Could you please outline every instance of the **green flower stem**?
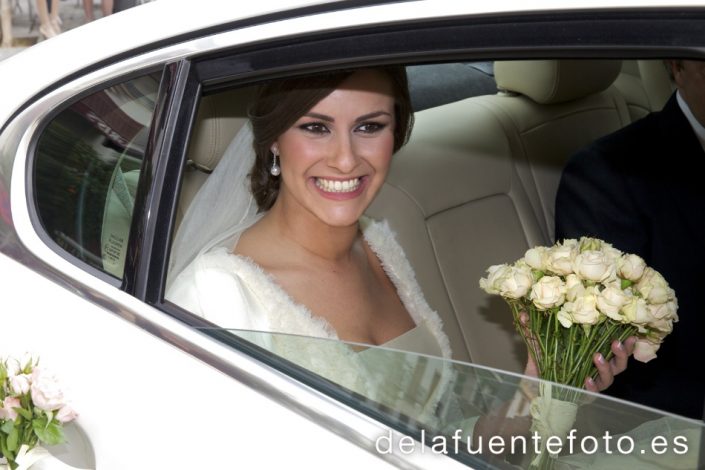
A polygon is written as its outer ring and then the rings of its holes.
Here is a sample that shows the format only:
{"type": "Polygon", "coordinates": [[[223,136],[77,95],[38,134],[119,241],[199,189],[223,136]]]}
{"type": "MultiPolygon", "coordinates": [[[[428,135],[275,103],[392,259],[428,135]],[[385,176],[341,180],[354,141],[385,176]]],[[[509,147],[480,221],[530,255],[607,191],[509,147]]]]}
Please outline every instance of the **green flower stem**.
{"type": "Polygon", "coordinates": [[[557,315],[560,308],[556,307],[543,311],[538,309],[527,299],[514,300],[506,299],[512,310],[515,325],[537,366],[540,378],[578,388],[582,388],[587,377],[595,378],[598,373],[593,361],[593,355],[599,351],[608,362],[614,355],[611,350],[611,343],[616,339],[623,341],[638,331],[635,326],[607,319],[596,325],[586,325],[574,324],[568,328],[563,327],[557,315]],[[525,328],[520,321],[520,314],[523,310],[529,317],[529,325],[525,328]]]}
{"type": "Polygon", "coordinates": [[[561,383],[566,383],[568,379],[570,372],[573,370],[574,366],[572,361],[574,357],[574,348],[576,340],[576,332],[579,328],[568,328],[568,347],[567,356],[569,360],[566,365],[563,369],[563,373],[561,377],[561,383]]]}

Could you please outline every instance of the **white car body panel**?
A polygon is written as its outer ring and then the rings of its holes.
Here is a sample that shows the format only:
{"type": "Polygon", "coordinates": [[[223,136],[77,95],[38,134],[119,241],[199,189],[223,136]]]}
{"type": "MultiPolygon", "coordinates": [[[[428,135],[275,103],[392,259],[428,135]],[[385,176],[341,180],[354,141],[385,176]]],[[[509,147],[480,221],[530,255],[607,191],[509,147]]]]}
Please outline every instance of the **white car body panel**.
{"type": "MultiPolygon", "coordinates": [[[[61,257],[36,234],[27,206],[25,173],[30,140],[36,129],[25,127],[12,169],[0,167],[0,172],[12,172],[11,196],[13,225],[22,243],[36,257],[90,291],[105,295],[116,307],[112,312],[98,306],[100,299],[86,299],[0,253],[0,285],[4,286],[0,330],[0,357],[30,351],[63,380],[79,414],[78,424],[90,439],[99,469],[182,468],[289,468],[305,463],[306,468],[466,468],[457,461],[428,452],[382,457],[371,452],[369,444],[386,430],[381,424],[212,339],[140,301],[61,257]],[[262,393],[257,381],[269,384],[291,403],[309,403],[319,414],[313,418],[301,409],[295,410],[262,393]],[[242,372],[242,383],[198,358],[198,354],[218,358],[242,372]],[[321,424],[325,421],[346,423],[358,433],[343,436],[321,424]],[[157,324],[160,337],[171,337],[172,345],[149,332],[157,324]]],[[[542,0],[531,2],[502,0],[484,4],[453,0],[421,1],[363,7],[255,25],[179,43],[167,38],[217,25],[322,2],[292,1],[227,2],[218,0],[195,2],[191,0],[159,0],[125,11],[62,34],[1,62],[0,71],[5,92],[0,95],[0,128],[5,128],[8,119],[47,113],[78,92],[111,77],[146,66],[199,53],[279,37],[431,17],[589,8],[705,6],[703,0],[578,1],[542,0]],[[60,81],[106,60],[109,64],[57,87],[43,97],[41,110],[31,99],[60,81]],[[145,47],[144,51],[132,57],[129,51],[145,47]],[[11,71],[28,70],[20,76],[11,71]],[[163,46],[151,46],[166,39],[163,46]]],[[[5,145],[10,137],[1,135],[0,146],[5,145]]]]}
{"type": "MultiPolygon", "coordinates": [[[[430,453],[409,455],[412,462],[394,461],[388,462],[268,398],[254,389],[237,381],[120,317],[103,310],[0,254],[0,285],[14,287],[3,294],[3,318],[12,317],[12,327],[0,330],[0,357],[29,353],[36,357],[60,379],[79,414],[76,422],[90,439],[98,469],[255,468],[289,468],[293,462],[306,462],[306,468],[465,468],[457,462],[430,453]]],[[[297,392],[290,380],[273,371],[268,373],[251,360],[253,371],[285,391],[297,392]]],[[[361,416],[357,424],[368,430],[371,439],[381,434],[376,425],[367,418],[361,416]]],[[[340,406],[325,397],[316,397],[330,405],[323,408],[333,417],[340,406]]],[[[237,353],[208,339],[218,354],[232,355],[237,353]]],[[[175,327],[199,334],[174,320],[175,327]]],[[[110,295],[130,297],[120,291],[110,295]]]]}
{"type": "MultiPolygon", "coordinates": [[[[0,63],[0,75],[8,75],[3,71],[7,69],[35,71],[21,76],[15,76],[7,82],[13,91],[11,95],[4,94],[0,103],[0,123],[4,123],[19,106],[50,84],[86,67],[129,51],[178,35],[248,18],[316,4],[337,2],[314,2],[302,0],[264,0],[256,2],[230,2],[219,0],[198,1],[198,7],[190,0],[160,0],[126,10],[67,32],[35,46],[0,63]],[[92,36],[103,39],[98,41],[86,42],[92,36]],[[49,80],[46,71],[51,71],[49,80]]],[[[471,2],[459,2],[455,0],[435,0],[408,2],[350,9],[273,23],[251,35],[250,40],[300,34],[315,31],[336,30],[353,26],[371,25],[426,18],[441,18],[462,15],[477,15],[497,13],[603,8],[704,6],[703,0],[679,0],[675,2],[660,0],[578,1],[542,0],[529,3],[517,0],[500,0],[489,3],[471,2]]]]}

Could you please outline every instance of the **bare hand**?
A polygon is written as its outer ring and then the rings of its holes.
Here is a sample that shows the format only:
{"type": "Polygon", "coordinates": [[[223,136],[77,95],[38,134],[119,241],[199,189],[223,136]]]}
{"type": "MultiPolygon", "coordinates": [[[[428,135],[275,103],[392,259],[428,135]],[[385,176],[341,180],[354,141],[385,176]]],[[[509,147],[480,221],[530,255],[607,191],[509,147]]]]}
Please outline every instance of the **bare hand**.
{"type": "MultiPolygon", "coordinates": [[[[586,389],[592,392],[601,392],[610,386],[613,382],[616,375],[622,372],[626,369],[629,357],[633,352],[636,341],[636,337],[628,337],[623,344],[616,340],[612,343],[611,348],[614,355],[610,361],[605,361],[601,353],[595,353],[593,357],[593,361],[598,371],[598,375],[596,379],[587,378],[584,385],[586,389]]],[[[530,352],[529,354],[524,374],[531,377],[538,377],[538,368],[530,352]]],[[[520,317],[520,322],[524,328],[526,337],[531,338],[531,333],[528,327],[529,317],[526,312],[521,312],[520,317]]]]}
{"type": "MultiPolygon", "coordinates": [[[[527,363],[524,371],[524,375],[532,377],[538,378],[539,374],[538,367],[531,352],[528,353],[527,363]]],[[[521,324],[524,329],[524,333],[525,337],[531,341],[535,341],[534,337],[532,333],[528,327],[529,320],[529,316],[526,312],[522,311],[519,316],[519,320],[521,324]]]]}
{"type": "Polygon", "coordinates": [[[604,357],[600,353],[596,353],[593,357],[593,361],[598,371],[598,377],[594,380],[588,377],[585,382],[585,388],[590,391],[595,392],[601,392],[610,386],[614,380],[614,376],[622,372],[626,369],[629,356],[633,353],[636,337],[628,337],[623,344],[616,340],[612,343],[611,347],[614,357],[609,361],[605,361],[604,357]]]}

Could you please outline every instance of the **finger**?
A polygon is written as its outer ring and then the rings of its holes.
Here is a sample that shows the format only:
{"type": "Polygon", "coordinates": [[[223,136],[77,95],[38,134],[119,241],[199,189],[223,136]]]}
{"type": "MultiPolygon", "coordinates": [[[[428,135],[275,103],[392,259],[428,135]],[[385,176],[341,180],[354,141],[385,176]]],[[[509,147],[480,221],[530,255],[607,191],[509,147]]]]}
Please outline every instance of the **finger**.
{"type": "Polygon", "coordinates": [[[589,378],[586,378],[584,386],[589,391],[597,393],[600,391],[596,383],[592,378],[588,377],[589,378]]]}
{"type": "Polygon", "coordinates": [[[613,381],[613,376],[610,364],[605,360],[603,355],[597,352],[594,356],[593,362],[594,362],[598,371],[598,376],[596,380],[595,380],[598,390],[599,391],[603,390],[611,385],[613,381]]]}
{"type": "Polygon", "coordinates": [[[524,375],[532,377],[538,377],[539,373],[537,364],[532,355],[530,351],[528,354],[526,366],[524,371],[524,375]]]}
{"type": "Polygon", "coordinates": [[[634,351],[635,343],[636,345],[637,337],[635,336],[631,336],[624,341],[625,350],[626,350],[628,355],[632,355],[634,351]]]}
{"type": "Polygon", "coordinates": [[[524,336],[529,343],[530,348],[535,352],[533,353],[539,354],[539,349],[538,344],[535,337],[533,333],[529,327],[529,323],[530,319],[528,314],[524,311],[519,312],[519,321],[521,325],[523,332],[524,336]]]}
{"type": "Polygon", "coordinates": [[[614,341],[611,346],[611,351],[613,352],[614,356],[610,362],[611,370],[612,374],[615,375],[620,373],[626,369],[629,356],[625,347],[624,344],[619,341],[614,341]]]}

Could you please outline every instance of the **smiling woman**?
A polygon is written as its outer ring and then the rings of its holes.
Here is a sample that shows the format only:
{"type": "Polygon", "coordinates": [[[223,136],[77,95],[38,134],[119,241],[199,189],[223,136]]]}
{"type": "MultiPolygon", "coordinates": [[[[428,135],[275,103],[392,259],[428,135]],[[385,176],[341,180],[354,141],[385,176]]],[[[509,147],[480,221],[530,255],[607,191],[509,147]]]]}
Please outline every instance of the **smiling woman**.
{"type": "MultiPolygon", "coordinates": [[[[172,249],[173,266],[166,298],[171,302],[319,376],[351,392],[440,430],[450,426],[462,434],[491,434],[487,423],[506,422],[488,414],[464,412],[463,400],[453,393],[455,372],[451,362],[451,346],[440,317],[426,301],[411,266],[386,221],[376,222],[364,215],[386,182],[394,152],[405,144],[413,121],[404,68],[367,69],[269,82],[259,89],[249,114],[249,123],[243,126],[187,210],[172,249]],[[414,352],[418,356],[391,355],[379,357],[369,345],[414,352]],[[195,246],[203,248],[191,261],[189,251],[195,246]],[[333,342],[311,341],[311,337],[338,340],[333,342]],[[308,340],[292,340],[291,334],[308,340]],[[446,360],[428,361],[429,356],[446,360]],[[242,330],[271,333],[264,335],[242,330]]],[[[595,362],[606,380],[594,389],[604,389],[623,368],[630,351],[629,347],[614,352],[621,366],[595,362]]],[[[504,408],[515,406],[510,393],[504,408]]],[[[536,376],[530,362],[524,373],[536,376]]]]}
{"type": "MultiPolygon", "coordinates": [[[[251,112],[254,145],[246,136],[240,148],[234,148],[225,162],[246,167],[248,146],[254,146],[255,160],[250,176],[252,196],[234,195],[235,199],[256,199],[260,212],[224,243],[218,243],[221,249],[206,251],[178,275],[167,295],[171,301],[220,325],[232,328],[249,328],[335,338],[368,344],[382,344],[404,335],[408,349],[450,358],[450,349],[437,314],[426,304],[411,268],[386,224],[361,218],[385,181],[393,153],[405,143],[412,119],[404,68],[384,68],[345,72],[273,82],[261,88],[251,112]],[[242,293],[238,298],[224,298],[234,292],[242,293]],[[419,351],[414,344],[426,345],[419,351]]],[[[200,203],[194,203],[188,212],[202,214],[200,203]]],[[[188,231],[189,213],[181,230],[188,231]]],[[[203,193],[216,183],[210,178],[203,193]]],[[[227,198],[220,190],[213,194],[227,198]]],[[[201,197],[204,208],[210,203],[201,197]]]]}
{"type": "MultiPolygon", "coordinates": [[[[309,79],[291,79],[266,85],[259,91],[251,112],[252,128],[244,126],[185,214],[172,256],[179,258],[179,247],[198,244],[182,233],[194,233],[197,239],[217,219],[233,220],[225,229],[217,229],[202,252],[176,276],[167,293],[168,300],[224,328],[288,333],[391,347],[449,359],[452,353],[439,316],[427,305],[411,267],[387,224],[362,217],[386,179],[393,152],[404,144],[412,119],[404,68],[389,68],[337,73],[309,79]],[[225,200],[242,210],[221,212],[213,205],[225,200]],[[250,192],[239,180],[252,164],[250,192]],[[255,214],[252,201],[257,203],[260,212],[255,214]]],[[[292,349],[291,341],[273,336],[254,339],[259,345],[365,396],[376,395],[362,353],[340,341],[336,347],[323,349],[315,343],[292,349]]],[[[450,368],[443,364],[428,369],[433,386],[407,404],[423,407],[422,415],[431,416],[450,378],[450,368]]],[[[403,369],[401,362],[388,370],[403,369]]]]}

